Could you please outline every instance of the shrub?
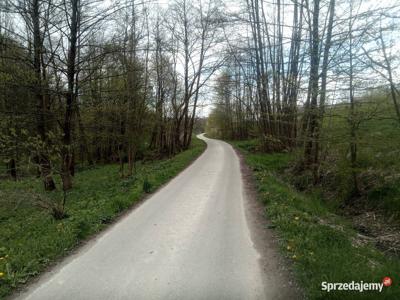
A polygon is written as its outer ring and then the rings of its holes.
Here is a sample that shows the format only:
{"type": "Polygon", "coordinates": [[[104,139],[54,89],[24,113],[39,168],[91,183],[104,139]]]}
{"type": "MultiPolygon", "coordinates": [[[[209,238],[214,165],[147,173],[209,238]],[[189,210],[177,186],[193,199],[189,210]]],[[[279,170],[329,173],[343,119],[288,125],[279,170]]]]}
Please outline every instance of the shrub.
{"type": "Polygon", "coordinates": [[[152,184],[151,183],[148,179],[147,176],[144,180],[143,185],[143,191],[146,193],[150,193],[152,188],[152,184]]]}

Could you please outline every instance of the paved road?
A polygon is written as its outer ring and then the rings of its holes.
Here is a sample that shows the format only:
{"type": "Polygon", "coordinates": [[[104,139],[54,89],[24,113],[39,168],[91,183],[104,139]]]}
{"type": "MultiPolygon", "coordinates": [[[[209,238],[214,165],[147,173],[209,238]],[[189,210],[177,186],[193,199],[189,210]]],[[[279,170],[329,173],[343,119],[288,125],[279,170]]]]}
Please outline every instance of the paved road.
{"type": "Polygon", "coordinates": [[[273,299],[277,288],[270,285],[261,270],[259,255],[252,242],[244,210],[243,182],[241,177],[239,160],[231,146],[221,141],[200,137],[207,142],[208,148],[191,166],[109,229],[22,293],[18,296],[22,299],[38,299],[42,300],[73,299],[97,300],[102,299],[205,299],[209,300],[236,299],[273,299]]]}

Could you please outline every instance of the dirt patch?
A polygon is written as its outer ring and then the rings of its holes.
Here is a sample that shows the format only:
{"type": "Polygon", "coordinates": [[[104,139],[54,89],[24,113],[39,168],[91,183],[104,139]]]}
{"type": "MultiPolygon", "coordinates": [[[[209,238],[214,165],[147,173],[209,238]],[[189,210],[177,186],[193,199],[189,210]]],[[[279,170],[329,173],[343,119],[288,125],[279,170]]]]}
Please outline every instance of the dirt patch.
{"type": "Polygon", "coordinates": [[[367,242],[371,242],[375,244],[376,247],[385,253],[398,256],[400,255],[400,226],[393,221],[386,217],[384,213],[379,211],[365,211],[359,214],[349,216],[353,223],[353,227],[359,232],[354,242],[356,244],[363,244],[367,242]]]}
{"type": "MultiPolygon", "coordinates": [[[[272,223],[267,219],[265,207],[258,199],[257,191],[253,174],[250,168],[245,164],[243,155],[236,149],[234,149],[240,160],[241,171],[244,184],[245,202],[245,209],[246,217],[251,233],[251,237],[255,247],[261,255],[260,264],[267,281],[272,283],[279,288],[279,294],[273,295],[273,299],[305,299],[304,293],[294,278],[293,271],[288,260],[283,257],[279,252],[279,238],[276,233],[272,229],[272,223]]],[[[269,295],[268,290],[265,294],[269,295]]]]}

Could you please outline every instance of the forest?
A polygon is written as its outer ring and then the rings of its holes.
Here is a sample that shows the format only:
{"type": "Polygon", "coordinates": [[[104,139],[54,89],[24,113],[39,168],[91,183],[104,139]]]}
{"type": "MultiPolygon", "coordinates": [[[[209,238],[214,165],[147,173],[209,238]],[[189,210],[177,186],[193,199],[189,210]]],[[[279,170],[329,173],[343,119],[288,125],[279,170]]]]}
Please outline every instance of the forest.
{"type": "Polygon", "coordinates": [[[199,132],[196,113],[202,102],[202,89],[222,63],[209,53],[218,42],[221,6],[215,1],[203,2],[178,1],[165,5],[137,1],[61,0],[1,0],[0,5],[0,224],[0,298],[35,274],[53,260],[67,252],[88,235],[97,232],[141,197],[142,193],[149,193],[175,175],[200,154],[204,147],[202,143],[191,143],[194,131],[199,132]],[[66,230],[57,231],[54,224],[65,224],[66,230]]]}
{"type": "Polygon", "coordinates": [[[320,186],[334,194],[335,201],[350,206],[369,193],[382,188],[395,197],[388,203],[375,203],[379,205],[388,204],[388,208],[399,218],[400,204],[398,184],[399,165],[397,161],[399,142],[400,117],[399,58],[399,4],[391,1],[378,4],[372,1],[299,1],[266,3],[258,0],[250,0],[243,4],[243,9],[230,16],[227,22],[236,23],[244,29],[225,34],[227,47],[225,63],[216,77],[214,86],[215,106],[209,116],[206,130],[210,136],[231,140],[254,140],[253,150],[268,153],[280,152],[290,153],[295,157],[291,169],[294,184],[301,190],[320,186]]]}
{"type": "Polygon", "coordinates": [[[73,177],[77,166],[103,163],[118,162],[121,177],[130,176],[135,172],[135,162],[144,158],[153,159],[172,156],[189,147],[196,118],[196,110],[201,88],[216,70],[220,62],[210,57],[209,52],[216,42],[219,19],[218,3],[198,5],[184,1],[176,3],[164,11],[166,16],[150,14],[152,6],[128,1],[121,3],[107,3],[103,1],[7,1],[2,5],[0,34],[1,44],[1,153],[4,165],[2,176],[10,176],[15,180],[29,174],[42,178],[44,189],[50,191],[56,189],[54,176],[60,176],[63,191],[73,189],[73,177]]]}

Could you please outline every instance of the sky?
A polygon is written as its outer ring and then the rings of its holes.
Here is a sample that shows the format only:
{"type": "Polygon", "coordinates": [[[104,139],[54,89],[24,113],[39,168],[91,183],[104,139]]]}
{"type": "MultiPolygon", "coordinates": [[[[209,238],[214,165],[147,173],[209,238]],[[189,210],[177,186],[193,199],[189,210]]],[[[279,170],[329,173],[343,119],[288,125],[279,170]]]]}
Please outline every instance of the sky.
{"type": "MultiPolygon", "coordinates": [[[[198,108],[198,116],[207,116],[212,109],[213,98],[215,97],[214,92],[214,80],[219,72],[217,72],[210,80],[206,86],[202,90],[199,107],[198,108]]],[[[396,4],[400,4],[400,0],[363,0],[359,11],[376,10],[382,7],[388,7],[396,4]]],[[[236,24],[227,29],[228,33],[227,35],[229,39],[233,39],[229,42],[234,43],[236,38],[245,36],[247,28],[244,25],[236,24]]],[[[245,7],[246,3],[246,0],[231,0],[233,1],[223,0],[224,11],[230,13],[239,11],[241,7],[245,7]]],[[[169,5],[175,2],[175,0],[159,0],[153,1],[151,0],[151,6],[156,9],[157,5],[163,10],[167,9],[169,5]]],[[[345,2],[348,8],[348,0],[337,0],[338,5],[337,13],[336,11],[337,16],[342,16],[345,10],[343,6],[345,2]]],[[[222,44],[218,48],[211,51],[215,56],[220,55],[221,51],[226,45],[222,44]]],[[[290,9],[286,9],[285,14],[285,18],[288,25],[291,21],[291,14],[290,9]]],[[[101,2],[105,8],[117,2],[114,0],[105,0],[101,2]]],[[[400,53],[400,42],[396,42],[392,50],[395,52],[400,53]]],[[[288,28],[284,31],[284,35],[290,37],[290,31],[288,28]]],[[[356,6],[361,0],[353,0],[353,5],[356,6]]],[[[285,3],[291,3],[291,0],[281,0],[285,3]]],[[[399,38],[393,37],[395,41],[400,40],[400,36],[397,37],[399,38]]],[[[399,78],[400,74],[395,72],[395,77],[399,78]]],[[[16,26],[21,26],[21,22],[16,22],[16,26]]],[[[273,10],[267,9],[266,11],[273,13],[273,10]]],[[[268,0],[264,3],[271,2],[275,0],[268,0]]],[[[142,0],[136,0],[138,4],[142,0]]],[[[121,0],[122,3],[127,0],[121,0]]],[[[153,9],[152,13],[156,13],[153,9]]]]}

